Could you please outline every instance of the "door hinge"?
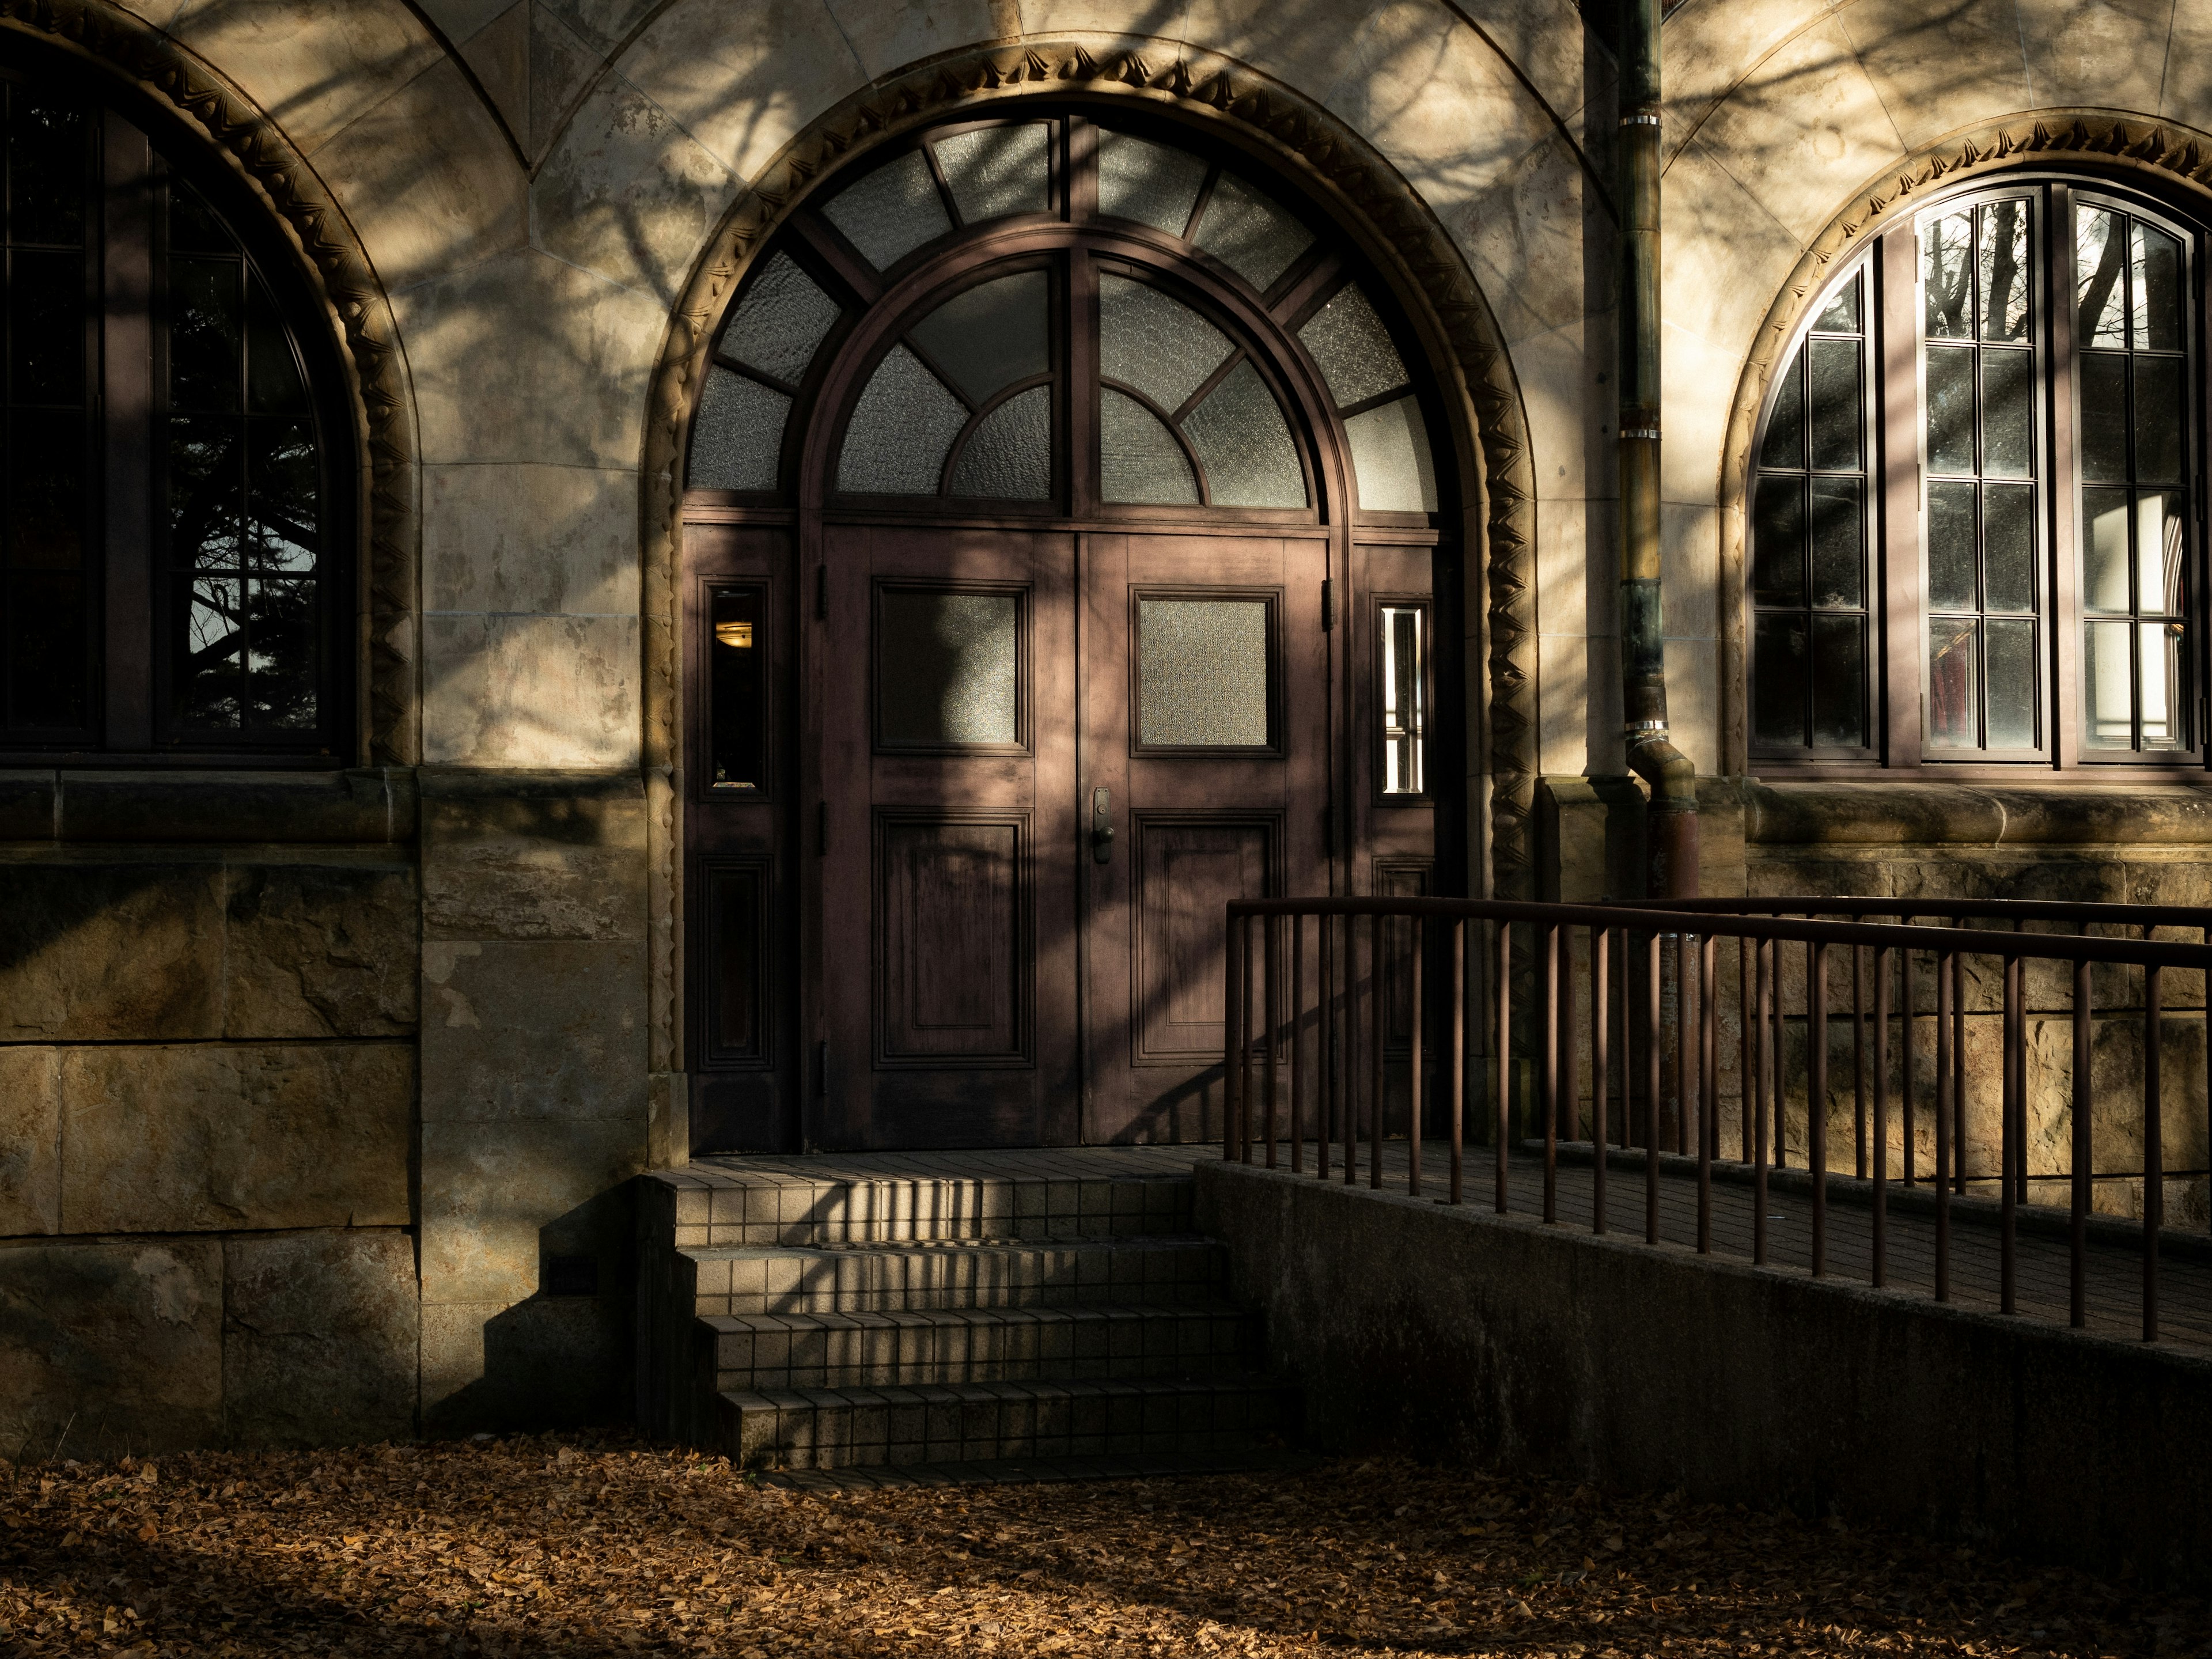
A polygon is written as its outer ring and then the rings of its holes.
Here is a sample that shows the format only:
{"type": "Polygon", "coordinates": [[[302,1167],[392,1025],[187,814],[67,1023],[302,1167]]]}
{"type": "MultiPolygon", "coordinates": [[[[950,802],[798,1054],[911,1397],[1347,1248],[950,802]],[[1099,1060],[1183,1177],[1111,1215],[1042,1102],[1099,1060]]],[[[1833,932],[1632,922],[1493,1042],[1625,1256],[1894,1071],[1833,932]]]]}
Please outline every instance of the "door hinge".
{"type": "Polygon", "coordinates": [[[826,620],[828,606],[828,586],[826,564],[817,564],[815,574],[814,614],[817,621],[826,620]]]}
{"type": "Polygon", "coordinates": [[[1321,626],[1323,631],[1329,631],[1334,628],[1334,612],[1333,579],[1324,578],[1321,584],[1321,626]]]}

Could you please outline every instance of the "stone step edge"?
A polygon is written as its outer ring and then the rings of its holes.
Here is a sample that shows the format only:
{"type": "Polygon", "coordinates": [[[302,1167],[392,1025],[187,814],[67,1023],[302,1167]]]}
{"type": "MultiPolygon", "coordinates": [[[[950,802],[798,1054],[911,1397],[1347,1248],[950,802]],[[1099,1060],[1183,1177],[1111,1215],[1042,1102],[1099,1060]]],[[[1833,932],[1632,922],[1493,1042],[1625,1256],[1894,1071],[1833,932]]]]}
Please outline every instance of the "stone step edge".
{"type": "Polygon", "coordinates": [[[969,1382],[1201,1378],[1249,1373],[1259,1347],[1258,1318],[1250,1310],[1219,1298],[1203,1303],[1082,1304],[1065,1307],[920,1309],[854,1314],[697,1315],[712,1346],[716,1391],[958,1385],[969,1382]]]}
{"type": "Polygon", "coordinates": [[[698,1315],[697,1319],[720,1333],[921,1327],[934,1328],[980,1323],[988,1324],[1223,1317],[1254,1318],[1250,1309],[1225,1298],[1189,1303],[1103,1303],[1063,1305],[914,1309],[854,1312],[810,1312],[698,1315]]]}
{"type": "Polygon", "coordinates": [[[999,1457],[1085,1457],[1213,1451],[1246,1444],[1257,1434],[1279,1434],[1291,1427],[1298,1394],[1294,1386],[1264,1374],[1244,1373],[1203,1380],[1087,1380],[899,1386],[871,1389],[723,1391],[716,1397],[729,1453],[744,1467],[892,1467],[999,1457]],[[776,1431],[788,1418],[805,1424],[805,1444],[783,1443],[776,1431]],[[748,1445],[748,1428],[764,1420],[770,1443],[748,1445]],[[1224,1403],[1238,1407],[1231,1424],[1219,1420],[1224,1403]],[[883,1413],[880,1434],[862,1413],[883,1413]],[[1042,1420],[1063,1413],[1065,1424],[1042,1420]]]}
{"type": "Polygon", "coordinates": [[[829,1469],[756,1471],[747,1476],[757,1485],[802,1492],[829,1492],[978,1485],[1036,1485],[1124,1480],[1179,1480],[1229,1474],[1304,1474],[1321,1468],[1328,1461],[1318,1454],[1255,1443],[1251,1448],[1204,1454],[988,1460],[933,1464],[858,1466],[829,1469]]]}
{"type": "Polygon", "coordinates": [[[865,1261],[906,1255],[969,1260],[994,1253],[1085,1249],[1125,1252],[1154,1249],[1223,1248],[1217,1238],[1194,1232],[1024,1238],[981,1238],[818,1241],[801,1243],[678,1244],[676,1249],[696,1261],[733,1261],[811,1255],[837,1261],[865,1261]]]}

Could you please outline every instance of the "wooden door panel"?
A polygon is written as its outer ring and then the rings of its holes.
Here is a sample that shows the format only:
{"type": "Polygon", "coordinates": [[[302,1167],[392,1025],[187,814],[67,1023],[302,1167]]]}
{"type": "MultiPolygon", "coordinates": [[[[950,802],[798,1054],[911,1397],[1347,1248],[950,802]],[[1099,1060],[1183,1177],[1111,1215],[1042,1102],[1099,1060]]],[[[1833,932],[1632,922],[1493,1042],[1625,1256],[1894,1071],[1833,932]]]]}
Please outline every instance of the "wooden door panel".
{"type": "Polygon", "coordinates": [[[876,1004],[876,1054],[880,1066],[927,1066],[1029,1063],[1027,1007],[1034,981],[1026,872],[1029,814],[878,812],[875,926],[879,978],[876,1004]]]}
{"type": "MultiPolygon", "coordinates": [[[[1169,536],[1112,533],[1085,538],[1083,559],[1084,799],[1109,788],[1121,837],[1105,864],[1085,860],[1090,1139],[1187,1142],[1219,1133],[1222,1086],[1224,908],[1231,897],[1327,890],[1326,820],[1330,750],[1328,636],[1322,627],[1322,583],[1330,567],[1325,538],[1281,535],[1169,536]],[[1177,743],[1143,741],[1145,602],[1158,599],[1264,605],[1268,675],[1265,742],[1256,718],[1225,723],[1233,740],[1214,739],[1202,682],[1192,683],[1188,641],[1176,670],[1200,696],[1177,743]]],[[[1254,629],[1228,629],[1249,660],[1254,629]]],[[[1257,708],[1249,665],[1243,674],[1245,714],[1257,708]]]]}
{"type": "Polygon", "coordinates": [[[1277,890],[1281,823],[1279,814],[1248,816],[1139,812],[1131,814],[1136,875],[1137,958],[1133,1065],[1182,1065],[1220,1055],[1224,1037],[1224,904],[1236,898],[1266,896],[1277,890]]]}
{"type": "Polygon", "coordinates": [[[1073,538],[1060,533],[857,525],[826,526],[815,691],[820,712],[818,1097],[812,1111],[815,1144],[829,1147],[1060,1144],[1075,1139],[1079,1074],[1075,1006],[1073,538]]]}

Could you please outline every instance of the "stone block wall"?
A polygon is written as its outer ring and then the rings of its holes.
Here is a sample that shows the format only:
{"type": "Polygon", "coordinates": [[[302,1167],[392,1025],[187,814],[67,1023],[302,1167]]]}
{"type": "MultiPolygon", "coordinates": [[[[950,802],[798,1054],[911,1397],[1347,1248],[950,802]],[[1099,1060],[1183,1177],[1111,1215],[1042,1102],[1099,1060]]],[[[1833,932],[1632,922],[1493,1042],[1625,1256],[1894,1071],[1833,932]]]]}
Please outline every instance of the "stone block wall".
{"type": "Polygon", "coordinates": [[[412,1227],[419,931],[413,778],[398,771],[307,775],[0,774],[0,1456],[372,1438],[410,1431],[416,1413],[417,1313],[412,1227]]]}
{"type": "MultiPolygon", "coordinates": [[[[1933,922],[1947,901],[2021,898],[2091,903],[2203,904],[2212,898],[2212,793],[2184,785],[2115,787],[1899,783],[1761,783],[1754,779],[1705,779],[1699,786],[1704,895],[1893,898],[1933,922]]],[[[1546,896],[1582,902],[1638,893],[1643,796],[1630,779],[1547,779],[1546,896]]],[[[2097,1170],[2120,1173],[2142,1168],[2143,981],[2139,969],[2099,968],[2093,975],[2093,1143],[2097,1170]]],[[[2027,1137],[2030,1175],[2071,1167],[2072,969],[2063,963],[2028,963],[2022,984],[2027,1035],[2027,1137]]],[[[2205,1112],[2208,1030],[2203,975],[2176,969],[2161,975],[2161,1113],[2166,1168],[2203,1171],[2212,1152],[2205,1112]]],[[[1970,1178],[1994,1175],[2000,1160],[2003,984],[2000,957],[1972,956],[1965,963],[1966,1169],[1970,1178]]],[[[1872,1159],[1873,1037],[1858,1057],[1850,952],[1830,951],[1826,1133],[1831,1170],[1852,1174],[1863,1135],[1872,1159]]],[[[1809,1138],[1806,951],[1796,945],[1781,952],[1784,1156],[1802,1166],[1809,1138]]],[[[1724,940],[1718,953],[1721,1151],[1741,1155],[1742,1047],[1736,947],[1724,940]]],[[[1924,960],[1916,969],[1914,1168],[1923,1178],[1934,1170],[1936,1050],[1935,976],[1924,960]]],[[[2212,1188],[2202,1175],[2169,1177],[2164,1193],[2169,1221],[2184,1224],[2212,1220],[2212,1188]]],[[[1905,1139],[1903,1034],[1894,1026],[1888,1050],[1890,1170],[1902,1169],[1905,1139]]],[[[2094,1205],[2103,1213],[2141,1215],[2142,1182],[2124,1176],[2096,1182],[2094,1205]]],[[[2032,1201],[2068,1204],[2066,1182],[2031,1180],[2032,1201]]],[[[1591,1096],[1587,1024],[1577,1035],[1581,1098],[1591,1096]]],[[[1588,949],[1577,944],[1581,1019],[1587,1022],[1588,949]]],[[[1870,1018],[1872,956],[1858,965],[1870,1018]]],[[[1902,990],[1893,979],[1892,1006],[1903,1007],[1902,990]]]]}

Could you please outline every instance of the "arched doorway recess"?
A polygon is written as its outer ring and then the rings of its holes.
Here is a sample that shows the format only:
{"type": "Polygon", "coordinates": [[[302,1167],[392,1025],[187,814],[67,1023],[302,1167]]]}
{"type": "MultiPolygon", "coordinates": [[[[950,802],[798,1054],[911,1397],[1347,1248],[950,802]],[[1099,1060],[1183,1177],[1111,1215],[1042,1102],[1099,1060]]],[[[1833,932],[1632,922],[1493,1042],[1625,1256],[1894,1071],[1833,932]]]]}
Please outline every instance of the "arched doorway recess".
{"type": "Polygon", "coordinates": [[[1262,169],[1140,118],[1040,103],[911,134],[818,189],[756,257],[716,335],[690,430],[680,587],[694,1147],[1015,1145],[1207,1137],[1218,1121],[1220,903],[1232,896],[1286,891],[1452,890],[1465,844],[1455,470],[1430,437],[1449,424],[1409,331],[1353,246],[1262,169]]]}

